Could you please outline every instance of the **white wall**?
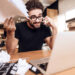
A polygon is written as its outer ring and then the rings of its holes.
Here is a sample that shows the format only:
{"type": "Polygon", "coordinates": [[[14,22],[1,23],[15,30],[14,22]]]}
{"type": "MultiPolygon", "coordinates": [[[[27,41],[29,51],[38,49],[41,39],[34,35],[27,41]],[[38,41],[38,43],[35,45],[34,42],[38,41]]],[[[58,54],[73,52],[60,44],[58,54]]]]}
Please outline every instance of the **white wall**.
{"type": "Polygon", "coordinates": [[[75,0],[59,0],[59,13],[62,14],[66,13],[66,12],[71,10],[74,9],[75,9],[75,0]]]}
{"type": "Polygon", "coordinates": [[[64,32],[62,31],[68,30],[67,25],[65,21],[74,17],[75,19],[75,0],[59,0],[59,4],[58,7],[59,5],[59,10],[58,23],[57,22],[58,26],[58,31],[60,32],[64,32]]]}

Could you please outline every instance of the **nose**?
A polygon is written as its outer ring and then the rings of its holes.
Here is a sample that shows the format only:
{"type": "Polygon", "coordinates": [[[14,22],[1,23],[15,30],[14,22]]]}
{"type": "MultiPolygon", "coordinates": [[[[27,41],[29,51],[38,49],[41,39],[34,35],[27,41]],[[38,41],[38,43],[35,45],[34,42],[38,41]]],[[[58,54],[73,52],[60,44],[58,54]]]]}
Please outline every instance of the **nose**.
{"type": "Polygon", "coordinates": [[[37,17],[36,22],[39,22],[39,19],[37,17]]]}

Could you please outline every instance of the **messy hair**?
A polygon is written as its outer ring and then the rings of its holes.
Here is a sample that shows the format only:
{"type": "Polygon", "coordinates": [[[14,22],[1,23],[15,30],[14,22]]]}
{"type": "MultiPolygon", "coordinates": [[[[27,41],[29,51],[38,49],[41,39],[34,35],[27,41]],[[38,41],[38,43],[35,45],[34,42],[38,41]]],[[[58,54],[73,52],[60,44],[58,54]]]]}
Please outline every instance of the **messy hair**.
{"type": "Polygon", "coordinates": [[[42,3],[37,0],[30,0],[26,3],[26,7],[28,11],[32,10],[37,8],[42,10],[43,12],[44,8],[42,4],[42,3]]]}

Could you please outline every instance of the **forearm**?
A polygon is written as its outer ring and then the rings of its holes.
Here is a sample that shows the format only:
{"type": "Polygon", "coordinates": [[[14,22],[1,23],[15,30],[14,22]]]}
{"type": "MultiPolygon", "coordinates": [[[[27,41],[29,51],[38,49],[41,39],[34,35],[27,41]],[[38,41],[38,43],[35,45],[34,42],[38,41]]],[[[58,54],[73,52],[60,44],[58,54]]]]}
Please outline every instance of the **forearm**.
{"type": "Polygon", "coordinates": [[[53,48],[54,42],[56,37],[57,31],[58,30],[54,27],[53,26],[52,32],[52,36],[46,38],[45,41],[52,50],[53,48]]]}
{"type": "Polygon", "coordinates": [[[7,33],[6,43],[6,47],[9,54],[13,54],[15,51],[18,41],[14,36],[14,33],[10,34],[7,33]]]}
{"type": "Polygon", "coordinates": [[[56,38],[57,33],[57,29],[55,25],[53,28],[52,26],[52,34],[50,42],[51,46],[51,50],[53,48],[54,42],[56,38]]]}
{"type": "Polygon", "coordinates": [[[52,26],[52,36],[56,35],[57,33],[57,27],[56,26],[52,26]]]}
{"type": "Polygon", "coordinates": [[[50,28],[52,32],[52,36],[50,36],[49,41],[47,38],[47,42],[51,49],[53,48],[54,43],[56,36],[57,32],[57,28],[56,28],[55,24],[52,19],[47,16],[45,18],[44,24],[45,24],[50,27],[50,28]]]}

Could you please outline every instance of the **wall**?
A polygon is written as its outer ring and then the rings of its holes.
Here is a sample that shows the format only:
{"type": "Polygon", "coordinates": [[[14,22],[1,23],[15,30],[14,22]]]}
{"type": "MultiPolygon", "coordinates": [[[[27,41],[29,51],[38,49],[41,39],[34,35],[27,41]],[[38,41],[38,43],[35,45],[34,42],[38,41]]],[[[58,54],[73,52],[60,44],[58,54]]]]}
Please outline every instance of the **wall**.
{"type": "Polygon", "coordinates": [[[68,30],[67,25],[65,22],[65,21],[75,17],[75,0],[59,0],[59,4],[58,2],[59,6],[58,4],[59,9],[59,13],[58,20],[57,25],[58,23],[58,31],[60,32],[68,30]]]}
{"type": "Polygon", "coordinates": [[[59,0],[59,12],[60,14],[64,14],[64,13],[73,9],[75,9],[75,0],[59,0]]]}

